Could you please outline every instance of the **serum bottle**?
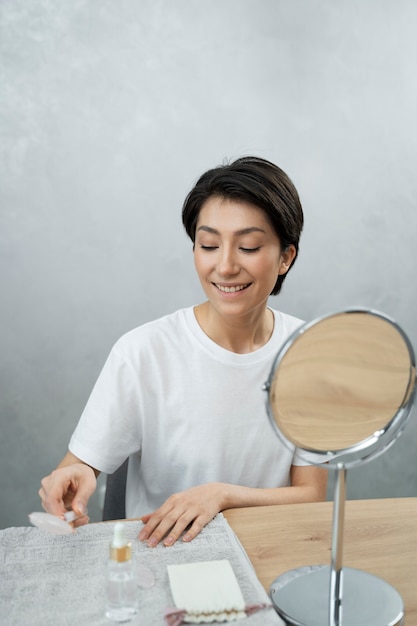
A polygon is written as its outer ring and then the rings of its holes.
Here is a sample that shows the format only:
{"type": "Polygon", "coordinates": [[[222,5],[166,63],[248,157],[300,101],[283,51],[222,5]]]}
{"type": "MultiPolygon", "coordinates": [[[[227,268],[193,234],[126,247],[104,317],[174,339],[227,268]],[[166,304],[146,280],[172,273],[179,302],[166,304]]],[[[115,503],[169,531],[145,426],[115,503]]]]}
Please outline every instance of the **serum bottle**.
{"type": "Polygon", "coordinates": [[[107,569],[106,592],[106,617],[115,622],[126,622],[131,620],[135,616],[138,611],[138,585],[136,569],[132,560],[132,554],[131,545],[127,540],[125,534],[125,528],[123,523],[117,522],[114,527],[114,535],[110,545],[109,558],[107,569]]]}

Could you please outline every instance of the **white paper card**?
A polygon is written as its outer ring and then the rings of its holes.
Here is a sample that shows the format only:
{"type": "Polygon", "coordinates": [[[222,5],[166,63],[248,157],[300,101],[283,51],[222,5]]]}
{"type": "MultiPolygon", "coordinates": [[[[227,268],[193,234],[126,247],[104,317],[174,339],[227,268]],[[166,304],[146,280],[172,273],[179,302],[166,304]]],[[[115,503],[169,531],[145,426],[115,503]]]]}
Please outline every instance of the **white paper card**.
{"type": "Polygon", "coordinates": [[[232,621],[246,617],[244,598],[229,560],[208,561],[167,566],[172,595],[177,609],[183,609],[187,612],[183,622],[207,623],[215,621],[232,621]]]}

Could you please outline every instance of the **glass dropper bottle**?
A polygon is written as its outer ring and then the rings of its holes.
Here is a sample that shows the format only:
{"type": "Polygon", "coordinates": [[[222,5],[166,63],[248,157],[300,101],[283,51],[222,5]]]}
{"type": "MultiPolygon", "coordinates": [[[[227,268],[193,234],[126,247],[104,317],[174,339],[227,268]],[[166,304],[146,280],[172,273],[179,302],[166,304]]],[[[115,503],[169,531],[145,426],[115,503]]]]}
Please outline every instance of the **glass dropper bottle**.
{"type": "Polygon", "coordinates": [[[114,535],[109,550],[109,559],[107,569],[106,592],[106,617],[110,620],[116,622],[126,622],[131,620],[138,612],[138,588],[137,573],[132,560],[132,552],[131,543],[127,541],[125,534],[125,525],[121,522],[117,522],[114,527],[114,535]]]}

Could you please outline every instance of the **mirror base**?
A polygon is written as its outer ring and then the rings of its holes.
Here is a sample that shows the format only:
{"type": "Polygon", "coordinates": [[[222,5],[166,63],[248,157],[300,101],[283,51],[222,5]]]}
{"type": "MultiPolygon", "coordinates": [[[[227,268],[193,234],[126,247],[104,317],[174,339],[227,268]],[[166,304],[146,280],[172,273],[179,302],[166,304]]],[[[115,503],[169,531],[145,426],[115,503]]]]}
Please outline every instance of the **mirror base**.
{"type": "Polygon", "coordinates": [[[271,586],[270,594],[274,607],[282,619],[288,624],[295,626],[323,626],[333,624],[337,626],[399,626],[404,623],[404,605],[400,594],[390,585],[385,581],[371,574],[360,570],[349,568],[343,568],[342,611],[341,617],[330,621],[329,595],[330,583],[330,567],[322,565],[313,565],[292,570],[283,574],[275,579],[271,586]]]}

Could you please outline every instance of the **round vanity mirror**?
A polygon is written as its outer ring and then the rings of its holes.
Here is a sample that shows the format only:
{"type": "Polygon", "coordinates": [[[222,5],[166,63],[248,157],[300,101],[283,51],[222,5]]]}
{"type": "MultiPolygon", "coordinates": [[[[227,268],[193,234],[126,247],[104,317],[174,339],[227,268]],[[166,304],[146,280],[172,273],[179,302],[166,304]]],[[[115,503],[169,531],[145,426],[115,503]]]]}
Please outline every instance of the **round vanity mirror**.
{"type": "Polygon", "coordinates": [[[380,313],[366,310],[353,310],[327,316],[301,327],[287,342],[276,357],[268,384],[268,414],[278,435],[304,450],[318,452],[319,460],[331,463],[343,461],[345,466],[368,460],[387,447],[401,431],[408,416],[415,379],[415,365],[413,352],[407,337],[393,321],[380,313]]]}
{"type": "Polygon", "coordinates": [[[286,623],[296,626],[398,626],[403,623],[404,607],[400,594],[386,582],[370,574],[351,568],[342,568],[343,539],[346,469],[374,458],[386,450],[402,431],[410,415],[415,395],[416,370],[414,352],[406,335],[394,321],[379,312],[362,309],[353,309],[324,317],[302,326],[286,342],[278,353],[266,384],[268,417],[277,435],[287,444],[295,445],[310,463],[319,463],[335,472],[331,560],[330,565],[313,565],[282,574],[272,583],[270,595],[276,609],[286,623]]]}

